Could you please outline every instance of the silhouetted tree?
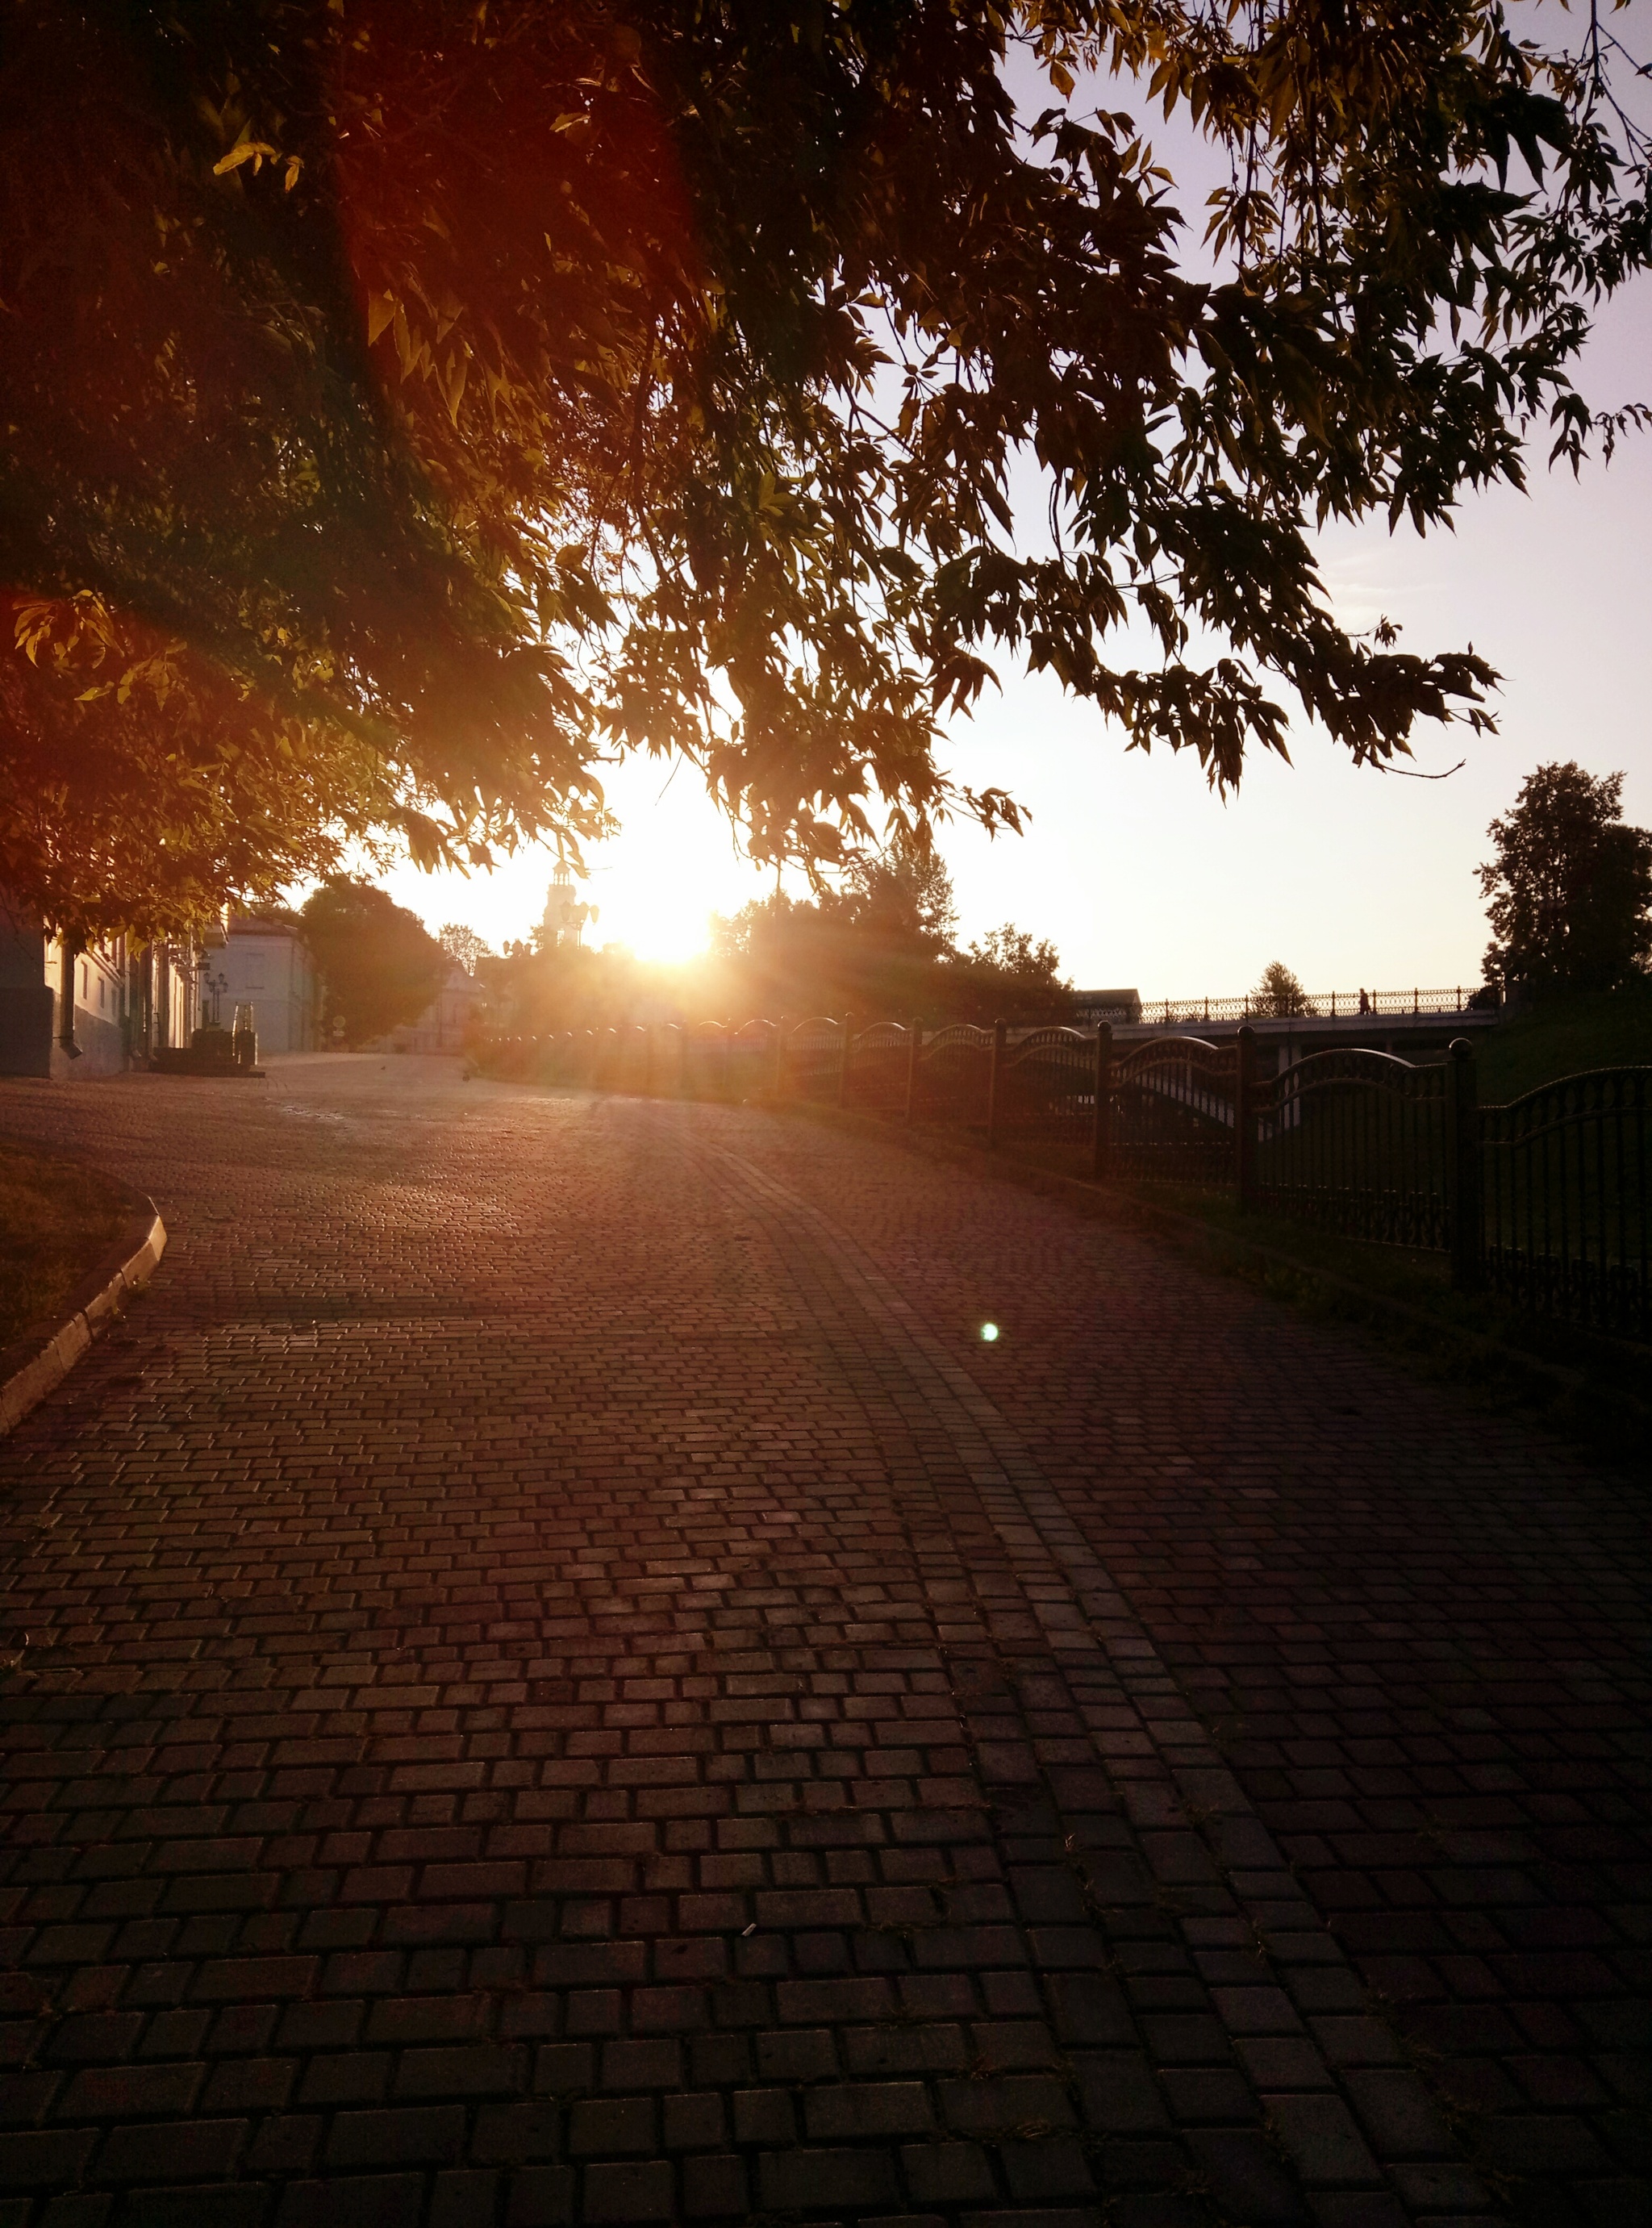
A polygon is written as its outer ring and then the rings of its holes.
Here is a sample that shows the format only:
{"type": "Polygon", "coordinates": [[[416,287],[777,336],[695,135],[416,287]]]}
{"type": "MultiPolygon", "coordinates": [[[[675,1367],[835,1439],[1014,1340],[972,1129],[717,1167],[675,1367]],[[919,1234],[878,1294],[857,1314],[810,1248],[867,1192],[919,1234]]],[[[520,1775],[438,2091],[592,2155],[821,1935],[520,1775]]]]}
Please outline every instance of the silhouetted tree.
{"type": "Polygon", "coordinates": [[[825,892],[816,901],[794,900],[782,892],[751,903],[730,919],[713,916],[713,951],[728,964],[728,981],[750,1013],[853,1012],[860,1021],[923,1015],[948,1020],[1058,1021],[1070,1009],[1070,987],[1060,981],[1056,949],[1007,923],[962,951],[955,942],[956,912],[951,877],[938,853],[921,839],[902,834],[883,849],[855,861],[841,890],[825,892]]]}
{"type": "Polygon", "coordinates": [[[1263,1018],[1290,1018],[1313,1015],[1316,1010],[1310,1003],[1302,982],[1284,962],[1275,961],[1265,966],[1258,983],[1251,996],[1251,1002],[1257,1014],[1263,1018]]]}
{"type": "Polygon", "coordinates": [[[342,1018],[345,1041],[354,1047],[419,1017],[435,995],[445,967],[445,955],[413,912],[395,904],[385,892],[359,879],[335,875],[312,893],[302,910],[304,932],[323,980],[324,1019],[328,1026],[342,1018]]]}
{"type": "Polygon", "coordinates": [[[1621,799],[1623,772],[1594,778],[1573,761],[1541,765],[1523,783],[1512,811],[1489,824],[1497,855],[1477,870],[1493,934],[1483,962],[1487,983],[1539,990],[1609,989],[1640,976],[1652,954],[1652,832],[1623,824],[1621,799]]]}
{"type": "Polygon", "coordinates": [[[474,976],[479,961],[494,957],[489,945],[477,932],[463,923],[451,922],[443,925],[439,933],[438,940],[443,951],[474,976]]]}
{"type": "Polygon", "coordinates": [[[1019,1023],[1061,1023],[1072,1012],[1073,987],[1060,976],[1060,959],[1056,946],[1006,923],[954,957],[939,972],[942,1009],[949,1017],[984,1025],[999,1019],[1019,1023]]]}

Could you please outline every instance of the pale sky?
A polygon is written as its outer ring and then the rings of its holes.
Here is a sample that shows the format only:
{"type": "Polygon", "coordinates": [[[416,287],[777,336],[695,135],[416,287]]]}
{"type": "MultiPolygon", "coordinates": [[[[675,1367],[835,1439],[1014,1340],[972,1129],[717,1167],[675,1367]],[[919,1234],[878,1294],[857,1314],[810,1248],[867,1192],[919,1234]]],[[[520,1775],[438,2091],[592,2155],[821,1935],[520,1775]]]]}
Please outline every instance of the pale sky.
{"type": "MultiPolygon", "coordinates": [[[[1193,755],[1127,753],[1120,733],[1058,688],[1000,664],[1002,691],[951,727],[947,763],[970,784],[1006,786],[1032,814],[1027,834],[989,840],[958,823],[941,832],[965,940],[1007,920],[1055,943],[1066,976],[1081,987],[1134,984],[1149,997],[1239,994],[1277,957],[1315,989],[1450,986],[1477,982],[1487,931],[1474,868],[1489,854],[1486,829],[1540,762],[1572,758],[1596,774],[1623,771],[1626,816],[1652,825],[1652,629],[1647,610],[1652,555],[1652,438],[1631,435],[1610,469],[1549,472],[1537,447],[1526,495],[1503,489],[1465,501],[1455,534],[1418,538],[1380,522],[1322,538],[1324,578],[1340,618],[1359,630],[1385,614],[1402,627],[1402,647],[1419,655],[1472,645],[1503,674],[1497,737],[1475,739],[1466,729],[1419,730],[1413,765],[1429,773],[1468,760],[1450,779],[1433,783],[1354,769],[1342,751],[1303,721],[1292,734],[1292,765],[1256,758],[1237,797],[1212,796],[1193,755]]],[[[684,958],[703,944],[708,912],[730,911],[772,885],[742,861],[692,772],[634,764],[609,782],[623,834],[592,854],[586,896],[601,909],[592,941],[623,943],[649,958],[684,958]]],[[[489,876],[427,876],[408,866],[385,879],[394,895],[429,924],[464,920],[494,946],[528,932],[542,910],[552,860],[531,851],[489,876]]],[[[1652,400],[1652,285],[1644,280],[1604,314],[1578,383],[1591,402],[1652,400]]]]}

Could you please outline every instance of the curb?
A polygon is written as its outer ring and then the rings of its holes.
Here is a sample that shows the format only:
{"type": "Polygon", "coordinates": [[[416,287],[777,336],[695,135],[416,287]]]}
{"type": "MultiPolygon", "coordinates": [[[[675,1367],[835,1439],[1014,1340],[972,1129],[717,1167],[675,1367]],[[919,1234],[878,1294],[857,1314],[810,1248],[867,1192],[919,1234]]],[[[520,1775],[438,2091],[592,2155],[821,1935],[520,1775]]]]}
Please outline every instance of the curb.
{"type": "Polygon", "coordinates": [[[149,1282],[165,1250],[168,1234],[152,1200],[144,1198],[120,1239],[72,1292],[66,1315],[42,1343],[38,1332],[0,1351],[0,1436],[6,1434],[62,1380],[93,1341],[116,1318],[125,1298],[149,1282]]]}

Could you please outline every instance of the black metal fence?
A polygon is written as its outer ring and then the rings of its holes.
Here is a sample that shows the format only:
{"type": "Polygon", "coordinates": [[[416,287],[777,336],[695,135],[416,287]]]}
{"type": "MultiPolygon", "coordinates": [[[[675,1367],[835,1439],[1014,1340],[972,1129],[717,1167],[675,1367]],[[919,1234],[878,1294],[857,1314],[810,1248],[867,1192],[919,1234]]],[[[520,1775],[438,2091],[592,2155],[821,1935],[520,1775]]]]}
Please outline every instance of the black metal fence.
{"type": "Polygon", "coordinates": [[[1443,1065],[1418,1066],[1377,1051],[1345,1050],[1315,1053],[1283,1069],[1273,1082],[1256,1088],[1249,1199],[1259,1207],[1354,1238],[1425,1250],[1449,1250],[1450,1226],[1450,1069],[1443,1065]]]}
{"type": "Polygon", "coordinates": [[[1585,1072],[1546,1085],[1510,1104],[1478,1109],[1477,1125],[1482,1181],[1477,1250],[1487,1283],[1521,1311],[1652,1344],[1652,1277],[1649,1274],[1648,1165],[1652,1104],[1652,1066],[1585,1072]]]}
{"type": "Polygon", "coordinates": [[[985,1028],[877,1022],[865,1028],[827,1018],[586,1032],[496,1043],[486,1063],[496,1074],[606,1091],[733,1101],[784,1097],[972,1132],[990,1148],[1021,1146],[1103,1180],[1235,1192],[1243,1205],[1361,1240],[1446,1254],[1458,1290],[1492,1289],[1524,1313],[1652,1344],[1648,1172],[1652,1156],[1652,1066],[1604,1071],[1554,1082],[1508,1105],[1478,1105],[1472,1047],[1459,1040],[1444,1062],[1415,1066],[1375,1050],[1316,1053],[1259,1078],[1257,1039],[1248,1028],[1220,1046],[1179,1034],[1115,1049],[1111,1030],[985,1028]]]}
{"type": "Polygon", "coordinates": [[[1236,1040],[1220,1046],[1195,1038],[1176,1036],[1147,1040],[1115,1057],[1106,1047],[1110,1084],[1103,1124],[1099,1125],[1093,1172],[1099,1177],[1117,1175],[1138,1183],[1166,1183],[1219,1190],[1236,1184],[1239,1175],[1241,1048],[1236,1040]]]}

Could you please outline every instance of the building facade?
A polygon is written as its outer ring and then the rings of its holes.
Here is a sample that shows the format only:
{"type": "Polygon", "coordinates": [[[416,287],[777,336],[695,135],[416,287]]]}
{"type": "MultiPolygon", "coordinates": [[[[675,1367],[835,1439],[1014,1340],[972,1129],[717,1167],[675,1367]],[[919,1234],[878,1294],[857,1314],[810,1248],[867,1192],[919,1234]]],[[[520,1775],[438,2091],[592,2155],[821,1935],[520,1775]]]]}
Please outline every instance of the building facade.
{"type": "Polygon", "coordinates": [[[451,964],[435,998],[416,1021],[402,1024],[363,1049],[411,1053],[458,1054],[467,1049],[472,1032],[485,1002],[484,994],[474,977],[455,960],[451,964]]]}
{"type": "Polygon", "coordinates": [[[226,945],[212,955],[204,978],[204,1019],[227,1029],[233,1025],[237,1007],[251,1005],[260,1057],[315,1050],[318,1040],[319,983],[313,961],[298,928],[279,919],[257,915],[232,916],[226,945]]]}
{"type": "Polygon", "coordinates": [[[0,900],[0,1074],[88,1079],[145,1063],[156,1051],[188,1046],[200,1017],[202,977],[211,960],[208,948],[187,938],[144,945],[120,936],[81,951],[67,946],[0,900]]]}

